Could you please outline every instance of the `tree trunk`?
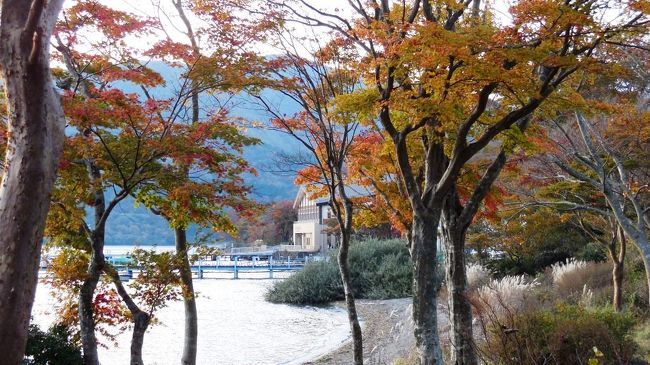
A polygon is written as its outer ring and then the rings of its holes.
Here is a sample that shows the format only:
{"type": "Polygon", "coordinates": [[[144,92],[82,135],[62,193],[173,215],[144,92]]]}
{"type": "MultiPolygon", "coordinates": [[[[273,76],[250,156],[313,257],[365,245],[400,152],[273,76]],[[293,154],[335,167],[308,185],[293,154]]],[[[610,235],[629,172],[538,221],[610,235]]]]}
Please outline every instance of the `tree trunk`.
{"type": "MultiPolygon", "coordinates": [[[[79,294],[79,309],[80,335],[82,344],[83,356],[85,365],[99,365],[97,346],[97,341],[95,333],[95,324],[93,310],[94,293],[105,267],[105,258],[103,252],[105,240],[106,202],[103,190],[99,189],[94,192],[93,210],[94,214],[95,228],[92,232],[91,237],[91,248],[92,252],[87,272],[79,294]]],[[[85,161],[90,181],[95,182],[101,181],[101,172],[90,158],[85,161]]]]}
{"type": "Polygon", "coordinates": [[[646,279],[648,288],[648,303],[650,306],[650,241],[641,239],[635,243],[637,243],[637,247],[641,253],[642,258],[644,265],[646,275],[646,279]]]}
{"type": "Polygon", "coordinates": [[[346,232],[341,232],[341,240],[337,257],[342,281],[349,322],[351,328],[353,343],[353,356],[355,365],[363,365],[363,347],[362,334],[355,302],[354,295],[351,283],[348,256],[350,241],[350,231],[346,232]]]}
{"type": "Polygon", "coordinates": [[[437,228],[440,214],[415,213],[413,218],[411,255],[413,263],[413,316],[415,328],[416,348],[421,365],[443,365],[437,324],[437,294],[440,284],[440,280],[437,270],[438,266],[437,257],[437,228]]]}
{"type": "Polygon", "coordinates": [[[49,65],[49,38],[62,1],[49,1],[47,5],[22,1],[4,0],[2,4],[0,24],[0,72],[7,102],[7,145],[5,157],[1,164],[3,172],[0,187],[0,344],[3,364],[19,364],[22,360],[25,348],[28,327],[37,283],[42,241],[52,188],[55,181],[59,158],[62,151],[64,120],[59,98],[53,87],[49,65]],[[28,20],[28,14],[38,16],[28,20]],[[29,13],[33,9],[38,15],[29,13]]]}
{"type": "Polygon", "coordinates": [[[126,290],[120,279],[119,275],[115,268],[109,265],[106,271],[111,278],[116,288],[118,293],[131,313],[134,324],[132,336],[130,352],[131,352],[130,361],[130,365],[143,365],[142,351],[144,340],[144,336],[151,320],[151,314],[141,310],[126,290]]]}
{"type": "MultiPolygon", "coordinates": [[[[342,162],[338,164],[333,164],[332,174],[336,179],[331,180],[339,183],[330,186],[331,207],[335,213],[337,221],[339,225],[339,231],[341,238],[337,259],[343,286],[344,294],[353,341],[353,357],[355,365],[363,365],[363,343],[362,334],[357,312],[351,280],[348,258],[352,228],[352,213],[353,215],[352,201],[347,197],[342,172],[342,162]],[[338,196],[340,200],[336,198],[336,187],[338,187],[338,196]]],[[[336,159],[331,158],[330,163],[336,159]]]]}
{"type": "Polygon", "coordinates": [[[144,337],[146,331],[150,322],[150,317],[146,312],[140,311],[133,315],[134,325],[131,344],[131,354],[130,365],[143,365],[142,352],[144,337]]]}
{"type": "Polygon", "coordinates": [[[624,274],[624,262],[615,262],[612,272],[613,282],[613,306],[616,311],[620,312],[622,309],[622,294],[624,274]]]}
{"type": "Polygon", "coordinates": [[[622,309],[622,295],[624,275],[624,263],[626,251],[626,241],[625,234],[619,225],[614,225],[611,242],[607,246],[612,262],[612,277],[613,287],[612,304],[615,310],[620,312],[622,309]],[[616,246],[617,240],[619,245],[617,253],[616,246]]]}
{"type": "MultiPolygon", "coordinates": [[[[198,333],[198,317],[191,273],[191,269],[187,254],[187,246],[186,229],[175,228],[175,238],[177,255],[182,254],[182,266],[180,272],[181,280],[183,287],[183,294],[185,318],[185,324],[184,345],[181,360],[181,364],[186,365],[192,365],[196,364],[196,360],[198,333]]],[[[201,56],[200,49],[192,26],[183,9],[183,4],[181,0],[172,1],[187,31],[186,35],[190,42],[194,56],[198,60],[201,56]]],[[[191,80],[192,123],[197,123],[200,118],[200,92],[197,87],[196,80],[191,80]]],[[[186,63],[186,67],[190,70],[196,65],[186,63]]]]}
{"type": "Polygon", "coordinates": [[[183,353],[182,352],[181,364],[186,365],[195,365],[196,361],[198,330],[198,317],[190,264],[188,259],[186,229],[175,228],[175,242],[177,255],[181,255],[182,265],[180,269],[180,276],[183,287],[183,295],[185,318],[185,329],[183,353]]]}
{"type": "Polygon", "coordinates": [[[477,365],[478,361],[475,350],[473,335],[471,306],[467,293],[467,283],[465,249],[465,242],[467,226],[459,222],[462,209],[455,188],[448,195],[445,203],[443,215],[443,237],[445,245],[445,272],[450,320],[450,339],[451,345],[450,363],[456,365],[477,365]]]}
{"type": "Polygon", "coordinates": [[[451,364],[458,365],[474,365],[478,363],[474,348],[471,305],[468,299],[467,292],[467,281],[466,277],[464,248],[465,244],[465,236],[464,232],[457,232],[453,228],[450,230],[444,229],[445,252],[446,260],[445,271],[450,319],[451,364]]]}
{"type": "MultiPolygon", "coordinates": [[[[604,193],[608,201],[610,207],[620,228],[620,235],[623,237],[627,236],[639,251],[643,261],[646,274],[646,279],[648,286],[648,302],[650,306],[650,241],[643,225],[636,226],[631,221],[631,219],[626,216],[621,208],[616,195],[612,191],[610,187],[606,185],[606,189],[604,189],[604,193]]],[[[620,245],[626,244],[626,241],[622,241],[620,245]]]]}
{"type": "MultiPolygon", "coordinates": [[[[97,341],[95,333],[95,324],[93,312],[93,304],[94,294],[104,267],[104,259],[102,251],[97,251],[93,249],[93,252],[87,273],[87,277],[82,284],[79,296],[79,308],[80,334],[82,345],[84,365],[98,365],[99,363],[97,348],[97,341]]],[[[103,242],[100,244],[103,246],[103,242]]]]}

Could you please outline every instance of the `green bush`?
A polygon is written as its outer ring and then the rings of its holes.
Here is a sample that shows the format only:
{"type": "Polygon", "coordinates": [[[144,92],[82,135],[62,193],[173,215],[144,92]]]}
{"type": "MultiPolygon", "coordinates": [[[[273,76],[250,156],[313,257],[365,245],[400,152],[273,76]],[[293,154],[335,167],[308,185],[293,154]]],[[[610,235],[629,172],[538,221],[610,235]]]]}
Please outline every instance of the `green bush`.
{"type": "MultiPolygon", "coordinates": [[[[354,243],[350,246],[349,259],[350,271],[353,291],[356,298],[375,299],[386,299],[410,296],[411,290],[412,276],[409,252],[404,241],[398,240],[369,240],[364,242],[354,243]]],[[[334,251],[327,261],[308,263],[303,270],[282,281],[276,282],[266,294],[266,299],[271,302],[278,303],[301,304],[320,304],[343,299],[343,290],[336,258],[334,251]]]]}
{"type": "Polygon", "coordinates": [[[631,313],[618,313],[608,308],[588,309],[578,306],[561,305],[550,309],[541,309],[514,316],[505,321],[499,320],[489,324],[486,339],[480,344],[482,354],[486,363],[507,365],[512,364],[587,364],[591,358],[602,364],[629,364],[638,349],[632,337],[633,328],[637,320],[631,313]]]}
{"type": "Polygon", "coordinates": [[[607,252],[603,244],[596,242],[590,242],[578,251],[575,258],[585,261],[603,262],[607,261],[607,252]]]}
{"type": "Polygon", "coordinates": [[[71,335],[69,329],[65,326],[60,324],[52,326],[47,332],[43,332],[38,326],[32,324],[29,328],[27,344],[25,354],[24,365],[75,365],[83,363],[80,347],[71,340],[71,335]]]}
{"type": "Polygon", "coordinates": [[[343,292],[337,266],[325,261],[309,263],[300,271],[285,280],[276,282],[266,293],[266,300],[275,303],[302,304],[319,304],[343,298],[343,292]]]}

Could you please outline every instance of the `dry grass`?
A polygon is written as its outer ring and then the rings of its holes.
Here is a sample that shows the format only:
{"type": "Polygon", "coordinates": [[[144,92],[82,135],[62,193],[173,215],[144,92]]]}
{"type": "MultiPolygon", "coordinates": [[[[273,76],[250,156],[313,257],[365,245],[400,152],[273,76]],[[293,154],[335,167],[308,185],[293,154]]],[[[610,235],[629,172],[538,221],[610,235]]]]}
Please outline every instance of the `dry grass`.
{"type": "Polygon", "coordinates": [[[486,284],[489,283],[491,276],[491,272],[487,268],[482,265],[478,263],[474,263],[467,265],[466,269],[467,283],[467,287],[468,291],[473,291],[486,284]]]}
{"type": "Polygon", "coordinates": [[[549,267],[548,274],[552,280],[552,286],[553,292],[557,299],[578,302],[583,302],[591,297],[598,296],[611,292],[612,281],[611,267],[606,263],[587,262],[573,259],[563,263],[558,263],[549,267]]]}
{"type": "Polygon", "coordinates": [[[496,315],[507,312],[517,312],[532,304],[535,300],[534,289],[540,286],[538,281],[527,277],[523,275],[517,276],[506,276],[500,279],[493,279],[481,287],[474,293],[472,302],[477,309],[481,312],[488,310],[496,315]]]}

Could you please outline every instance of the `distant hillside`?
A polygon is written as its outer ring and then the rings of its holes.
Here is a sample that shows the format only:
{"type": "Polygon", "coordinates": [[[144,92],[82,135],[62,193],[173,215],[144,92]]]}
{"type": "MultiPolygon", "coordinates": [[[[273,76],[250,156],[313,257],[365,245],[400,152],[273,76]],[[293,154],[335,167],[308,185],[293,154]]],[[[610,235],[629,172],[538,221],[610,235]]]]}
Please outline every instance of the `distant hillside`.
{"type": "MultiPolygon", "coordinates": [[[[273,173],[268,170],[274,170],[274,156],[279,152],[290,152],[299,150],[299,146],[291,137],[279,132],[261,128],[250,128],[245,132],[252,136],[258,138],[262,141],[261,145],[249,147],[245,151],[244,156],[258,172],[258,176],[247,176],[246,180],[253,188],[252,198],[265,202],[286,199],[293,199],[297,191],[297,187],[293,184],[293,177],[273,173]]],[[[107,244],[111,245],[122,244],[160,245],[173,244],[174,240],[173,233],[164,219],[156,216],[143,207],[134,208],[132,200],[126,200],[120,204],[112,214],[107,223],[107,244]]],[[[154,89],[154,94],[158,97],[165,97],[176,85],[178,79],[179,71],[163,63],[150,63],[149,66],[159,72],[167,81],[166,87],[154,89]]],[[[239,100],[231,110],[231,115],[259,122],[263,125],[267,122],[266,116],[256,110],[245,96],[240,96],[239,100]]],[[[115,86],[125,91],[139,93],[139,89],[128,83],[120,83],[115,86]]],[[[282,106],[281,95],[277,93],[277,103],[282,106]]],[[[287,109],[286,114],[292,113],[292,109],[287,109]]],[[[190,232],[189,238],[193,238],[194,233],[190,232]]]]}

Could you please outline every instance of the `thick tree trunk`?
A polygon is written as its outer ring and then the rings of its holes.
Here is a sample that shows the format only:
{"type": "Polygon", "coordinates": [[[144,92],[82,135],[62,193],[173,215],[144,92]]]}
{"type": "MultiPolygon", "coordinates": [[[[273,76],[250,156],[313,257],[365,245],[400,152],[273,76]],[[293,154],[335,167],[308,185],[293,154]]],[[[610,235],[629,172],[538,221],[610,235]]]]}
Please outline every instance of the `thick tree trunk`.
{"type": "Polygon", "coordinates": [[[468,299],[467,292],[467,282],[465,266],[465,232],[459,232],[453,227],[444,229],[445,253],[446,262],[445,271],[450,319],[451,364],[458,365],[473,365],[478,363],[473,342],[473,335],[471,305],[468,299]]]}
{"type": "Polygon", "coordinates": [[[0,24],[0,73],[7,103],[7,145],[5,157],[0,165],[3,171],[0,187],[0,347],[2,355],[1,364],[18,364],[23,360],[27,331],[37,283],[40,254],[45,223],[63,142],[64,120],[59,98],[53,87],[49,66],[49,38],[62,1],[50,1],[46,4],[33,4],[29,1],[13,1],[5,0],[2,5],[0,24]],[[28,13],[36,17],[28,20],[28,13]]]}
{"type": "Polygon", "coordinates": [[[413,316],[415,328],[416,348],[421,365],[443,365],[438,331],[437,314],[437,293],[440,286],[440,279],[438,274],[437,249],[437,228],[439,220],[439,215],[420,213],[416,213],[413,218],[412,233],[412,243],[411,252],[413,264],[413,316]]]}
{"type": "Polygon", "coordinates": [[[445,273],[450,320],[451,364],[475,364],[476,360],[473,349],[472,342],[472,324],[471,307],[468,300],[466,291],[467,285],[466,280],[464,246],[464,237],[459,237],[459,233],[452,230],[444,229],[445,255],[446,262],[445,269],[445,273]]]}
{"type": "Polygon", "coordinates": [[[185,323],[184,346],[181,360],[181,364],[186,365],[195,365],[196,361],[198,330],[198,317],[190,264],[188,259],[187,248],[186,229],[175,228],[175,242],[177,255],[181,255],[182,265],[180,269],[180,276],[183,287],[183,294],[185,318],[185,323]]]}
{"type": "Polygon", "coordinates": [[[465,243],[467,227],[460,219],[463,209],[455,188],[450,191],[445,202],[442,223],[443,238],[445,245],[445,273],[450,321],[450,363],[456,365],[477,365],[478,361],[474,346],[471,305],[467,293],[466,259],[465,254],[465,243]]]}

